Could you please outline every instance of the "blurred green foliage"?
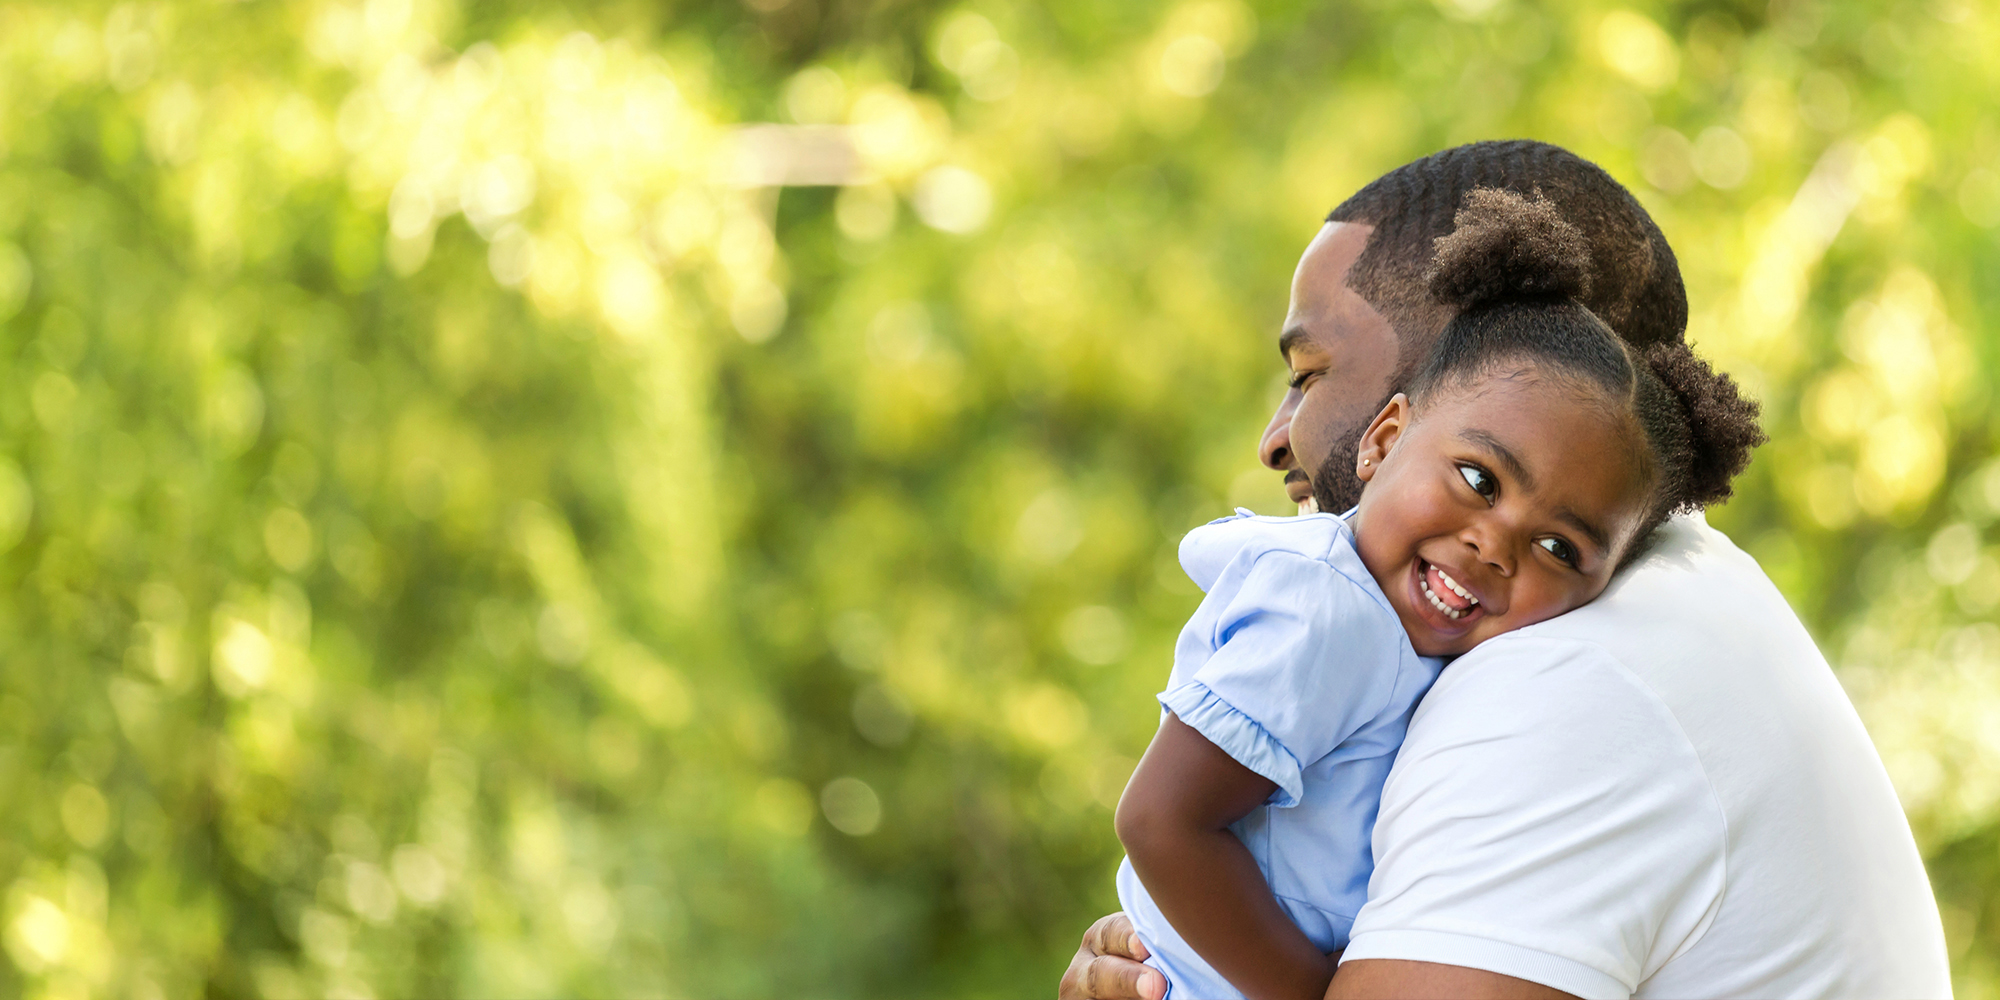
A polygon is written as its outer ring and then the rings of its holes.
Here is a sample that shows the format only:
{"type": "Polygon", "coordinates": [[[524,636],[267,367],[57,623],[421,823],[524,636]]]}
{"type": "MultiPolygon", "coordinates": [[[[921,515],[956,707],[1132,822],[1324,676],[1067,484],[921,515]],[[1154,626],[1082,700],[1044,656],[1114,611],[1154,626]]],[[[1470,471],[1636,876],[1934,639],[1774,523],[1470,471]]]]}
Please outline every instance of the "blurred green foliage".
{"type": "Polygon", "coordinates": [[[1088,920],[1115,907],[1110,809],[1151,729],[1175,631],[1196,600],[1173,560],[1179,533],[1233,505],[1286,507],[1252,450],[1282,377],[1272,347],[1293,260],[1333,203],[1387,168],[1457,141],[1527,134],[1599,160],[1655,211],[1687,270],[1697,343],[1761,395],[1774,438],[1717,522],[1759,557],[1813,628],[1868,721],[1908,807],[1940,894],[1962,997],[2000,993],[2000,466],[1994,460],[2000,205],[1999,12],[1971,0],[1854,3],[1268,2],[746,0],[654,5],[311,0],[292,4],[17,2],[0,7],[0,626],[11,665],[0,687],[1,994],[43,996],[1045,996],[1088,920]]]}

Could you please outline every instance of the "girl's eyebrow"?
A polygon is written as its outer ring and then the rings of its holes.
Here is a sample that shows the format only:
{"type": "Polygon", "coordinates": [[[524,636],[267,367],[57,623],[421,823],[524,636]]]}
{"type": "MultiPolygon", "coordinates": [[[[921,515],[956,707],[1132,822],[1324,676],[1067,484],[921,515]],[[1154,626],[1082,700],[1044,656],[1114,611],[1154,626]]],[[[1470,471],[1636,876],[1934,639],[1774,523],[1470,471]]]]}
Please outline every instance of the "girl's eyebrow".
{"type": "Polygon", "coordinates": [[[1608,537],[1602,529],[1588,521],[1568,507],[1564,506],[1555,511],[1555,516],[1565,523],[1570,525],[1586,536],[1602,554],[1609,551],[1608,537]]]}
{"type": "Polygon", "coordinates": [[[1519,458],[1493,435],[1481,430],[1469,428],[1461,431],[1460,438],[1490,453],[1524,489],[1533,490],[1536,484],[1533,476],[1519,458]]]}
{"type": "MultiPolygon", "coordinates": [[[[1491,434],[1475,428],[1460,430],[1460,438],[1480,449],[1487,451],[1506,472],[1517,480],[1522,489],[1532,491],[1535,487],[1534,477],[1515,453],[1491,434]]],[[[1609,537],[1602,528],[1588,521],[1567,506],[1562,506],[1553,513],[1556,518],[1573,527],[1595,545],[1599,553],[1609,552],[1609,537]]]]}

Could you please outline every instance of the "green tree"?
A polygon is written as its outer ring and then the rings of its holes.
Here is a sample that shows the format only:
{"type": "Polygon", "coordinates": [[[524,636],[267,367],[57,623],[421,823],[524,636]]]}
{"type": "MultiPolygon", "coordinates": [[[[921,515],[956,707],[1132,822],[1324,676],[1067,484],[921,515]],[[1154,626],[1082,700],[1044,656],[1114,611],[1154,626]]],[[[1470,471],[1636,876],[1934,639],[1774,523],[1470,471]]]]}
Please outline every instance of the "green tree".
{"type": "Polygon", "coordinates": [[[26,2],[0,13],[0,624],[11,662],[1,687],[0,991],[41,996],[1013,996],[1048,991],[1086,922],[1115,906],[1110,808],[1151,730],[1175,632],[1197,597],[1173,560],[1179,533],[1236,505],[1280,512],[1283,493],[1252,452],[1281,377],[1271,351],[1292,262],[1331,205],[1385,169],[1453,142],[1529,134],[1601,161],[1654,211],[1683,260],[1699,346],[1761,395],[1773,439],[1717,522],[1761,559],[1815,631],[1885,754],[1937,882],[1962,996],[2000,990],[1999,464],[1992,459],[2000,125],[1990,104],[2000,17],[1975,3],[1592,4],[1291,2],[861,4],[844,0],[552,7],[409,0],[250,5],[26,2]]]}

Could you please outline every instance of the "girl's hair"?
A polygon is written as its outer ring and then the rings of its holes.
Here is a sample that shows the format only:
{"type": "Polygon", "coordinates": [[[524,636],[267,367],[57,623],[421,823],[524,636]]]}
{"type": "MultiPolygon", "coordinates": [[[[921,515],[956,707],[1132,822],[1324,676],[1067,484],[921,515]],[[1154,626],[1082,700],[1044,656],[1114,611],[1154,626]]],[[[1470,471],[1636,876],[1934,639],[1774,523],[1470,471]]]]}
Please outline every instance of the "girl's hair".
{"type": "MultiPolygon", "coordinates": [[[[1508,365],[1532,364],[1541,376],[1575,383],[1601,393],[1616,411],[1626,412],[1643,432],[1650,448],[1651,501],[1638,538],[1642,540],[1670,516],[1724,501],[1732,494],[1731,481],[1748,463],[1750,450],[1767,439],[1758,425],[1759,404],[1741,396],[1736,383],[1677,341],[1636,348],[1624,343],[1580,301],[1590,290],[1591,263],[1587,241],[1536,191],[1532,197],[1484,187],[1468,192],[1455,217],[1455,231],[1435,240],[1435,256],[1425,281],[1435,300],[1458,309],[1410,385],[1410,396],[1421,403],[1432,392],[1493,374],[1508,365]]],[[[1634,544],[1627,558],[1644,548],[1634,544]]]]}

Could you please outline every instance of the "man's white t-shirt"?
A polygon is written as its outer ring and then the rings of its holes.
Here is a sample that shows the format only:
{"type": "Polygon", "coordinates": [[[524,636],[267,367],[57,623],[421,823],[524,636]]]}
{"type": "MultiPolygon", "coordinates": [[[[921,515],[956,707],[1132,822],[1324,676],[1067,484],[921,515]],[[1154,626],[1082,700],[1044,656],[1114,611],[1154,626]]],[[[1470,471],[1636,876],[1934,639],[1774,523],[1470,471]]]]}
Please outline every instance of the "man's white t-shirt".
{"type": "Polygon", "coordinates": [[[1385,786],[1373,839],[1376,866],[1344,960],[1403,959],[1477,968],[1539,983],[1583,997],[1946,997],[1951,986],[1939,914],[1905,817],[1859,718],[1801,623],[1755,562],[1696,516],[1669,523],[1655,547],[1585,609],[1491,640],[1449,665],[1417,709],[1385,786]]]}

